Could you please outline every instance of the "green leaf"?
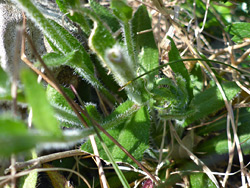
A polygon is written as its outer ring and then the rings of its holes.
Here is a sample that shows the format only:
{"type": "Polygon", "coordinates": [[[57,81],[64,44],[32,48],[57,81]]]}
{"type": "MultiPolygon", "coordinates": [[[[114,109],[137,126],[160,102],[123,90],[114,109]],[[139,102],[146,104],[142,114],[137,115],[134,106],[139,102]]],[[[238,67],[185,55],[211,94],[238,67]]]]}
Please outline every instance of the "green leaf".
{"type": "MultiPolygon", "coordinates": [[[[133,17],[132,22],[133,41],[134,41],[136,51],[139,56],[140,75],[155,68],[159,65],[159,56],[158,49],[155,42],[153,33],[152,31],[143,33],[142,34],[138,34],[136,33],[151,29],[151,21],[148,14],[146,7],[143,5],[138,8],[133,17]]],[[[154,72],[146,76],[148,84],[152,83],[154,81],[154,77],[157,73],[158,72],[154,72]]]]}
{"type": "Polygon", "coordinates": [[[155,88],[151,91],[154,95],[155,103],[155,107],[160,109],[158,114],[160,118],[167,119],[184,119],[191,114],[194,113],[193,109],[189,109],[188,102],[188,93],[186,87],[186,81],[181,75],[177,74],[175,77],[175,82],[174,82],[168,78],[161,78],[156,81],[156,86],[159,86],[159,88],[155,88]]]}
{"type": "MultiPolygon", "coordinates": [[[[197,146],[197,147],[196,151],[203,152],[205,152],[209,154],[215,154],[213,153],[222,154],[228,153],[228,140],[225,129],[226,125],[226,119],[224,120],[220,120],[220,122],[215,122],[214,124],[216,125],[211,124],[211,130],[208,126],[208,132],[212,131],[212,128],[215,127],[214,131],[216,131],[222,133],[218,136],[211,138],[205,142],[203,142],[197,146]],[[224,127],[224,131],[218,128],[220,125],[221,129],[223,125],[224,127]]],[[[247,110],[241,110],[239,114],[240,114],[238,121],[237,135],[238,135],[244,155],[249,155],[250,153],[249,144],[250,146],[250,122],[249,118],[250,114],[250,108],[247,108],[247,110]]],[[[231,131],[232,133],[232,128],[231,131]]]]}
{"type": "MultiPolygon", "coordinates": [[[[216,119],[219,117],[215,116],[208,120],[214,123],[209,124],[209,126],[203,126],[199,128],[196,129],[196,133],[199,135],[204,136],[212,133],[213,132],[221,132],[225,130],[225,126],[227,121],[227,117],[225,115],[225,117],[221,119],[216,121],[216,119]]],[[[239,121],[238,126],[241,126],[242,124],[242,122],[247,122],[250,114],[249,113],[246,109],[240,109],[239,114],[239,121]]],[[[236,111],[234,111],[234,114],[238,112],[236,111]]]]}
{"type": "MultiPolygon", "coordinates": [[[[118,127],[117,130],[112,130],[115,135],[114,135],[118,142],[126,148],[137,160],[141,161],[144,151],[149,148],[149,139],[150,119],[148,111],[146,106],[142,107],[139,111],[135,113],[135,115],[122,126],[118,127]]],[[[112,150],[113,157],[117,160],[123,161],[127,162],[132,163],[132,160],[126,156],[124,152],[120,150],[121,149],[116,146],[114,146],[112,150]]]]}
{"type": "Polygon", "coordinates": [[[87,21],[83,15],[76,11],[73,11],[76,9],[81,6],[80,1],[78,0],[56,0],[56,2],[61,11],[65,14],[67,14],[67,18],[68,17],[74,22],[78,23],[83,31],[88,35],[90,34],[90,27],[87,21]]]}
{"type": "MultiPolygon", "coordinates": [[[[118,142],[128,150],[128,152],[132,154],[137,160],[141,160],[144,152],[149,146],[149,137],[150,119],[147,107],[142,107],[131,117],[125,122],[108,131],[118,142]]],[[[117,162],[120,161],[127,162],[135,165],[133,161],[121,150],[107,137],[103,134],[101,134],[104,141],[107,146],[111,152],[112,155],[117,162]]],[[[100,146],[100,144],[98,144],[98,148],[101,157],[108,160],[107,156],[103,149],[100,146]]],[[[89,142],[84,145],[83,145],[82,149],[89,151],[89,152],[93,152],[89,142]]]]}
{"type": "MultiPolygon", "coordinates": [[[[60,125],[63,127],[74,127],[78,128],[83,126],[81,122],[78,118],[77,116],[71,108],[70,106],[63,96],[53,88],[51,86],[47,86],[46,95],[47,93],[47,98],[51,99],[49,101],[52,106],[54,109],[55,113],[55,117],[60,121],[60,125]]],[[[74,95],[73,92],[68,89],[64,88],[64,91],[70,98],[74,99],[74,95]]]]}
{"type": "Polygon", "coordinates": [[[9,77],[7,73],[3,70],[1,66],[0,67],[0,98],[6,97],[6,96],[10,95],[10,86],[11,88],[9,77]]]}
{"type": "Polygon", "coordinates": [[[136,64],[137,60],[137,58],[135,54],[134,45],[132,37],[132,34],[130,21],[132,17],[133,11],[133,9],[125,3],[127,2],[123,0],[112,0],[111,3],[111,7],[115,15],[121,22],[123,35],[124,37],[124,47],[126,47],[126,52],[130,58],[132,63],[132,64],[136,64]]]}
{"type": "Polygon", "coordinates": [[[213,183],[207,176],[206,174],[202,173],[194,173],[190,175],[190,182],[191,188],[216,188],[216,187],[213,183]]]}
{"type": "Polygon", "coordinates": [[[120,25],[118,21],[114,15],[115,14],[113,14],[106,8],[98,3],[94,0],[89,0],[89,3],[94,12],[102,19],[104,23],[105,23],[111,28],[112,32],[116,32],[120,27],[120,25]]]}
{"type": "Polygon", "coordinates": [[[48,132],[44,134],[44,132],[32,131],[33,130],[28,131],[23,121],[17,120],[7,115],[3,115],[5,116],[0,116],[0,149],[1,147],[0,154],[2,156],[9,156],[14,153],[18,153],[28,151],[33,148],[37,146],[37,144],[49,143],[50,145],[54,143],[58,144],[59,143],[63,143],[65,146],[68,142],[71,145],[75,142],[87,137],[87,136],[94,133],[94,131],[90,129],[78,130],[77,132],[73,130],[74,131],[68,132],[70,131],[64,132],[64,137],[51,134],[48,132]]]}
{"type": "MultiPolygon", "coordinates": [[[[116,42],[109,30],[105,26],[95,13],[94,13],[88,9],[81,9],[84,13],[88,15],[94,22],[94,27],[91,33],[89,40],[89,44],[90,48],[94,51],[101,60],[104,66],[111,70],[116,81],[121,86],[125,84],[136,77],[136,68],[134,63],[128,55],[125,49],[124,49],[118,44],[116,42]]],[[[138,104],[142,104],[145,101],[146,95],[145,89],[142,82],[136,82],[138,83],[133,83],[126,87],[126,90],[128,94],[129,98],[138,104]]]]}
{"type": "Polygon", "coordinates": [[[22,121],[14,119],[14,118],[7,115],[3,115],[5,116],[0,116],[0,146],[1,150],[0,151],[0,155],[9,156],[14,153],[20,152],[31,148],[35,146],[34,137],[33,139],[28,137],[28,132],[26,126],[22,121]]]}
{"type": "Polygon", "coordinates": [[[51,104],[54,109],[55,113],[55,117],[60,121],[60,126],[62,127],[66,127],[71,128],[69,127],[78,128],[83,128],[83,126],[81,122],[78,118],[76,114],[71,110],[67,109],[67,107],[58,105],[53,103],[51,104]]]}
{"type": "Polygon", "coordinates": [[[52,67],[57,67],[63,65],[75,64],[71,62],[77,62],[79,65],[80,63],[82,59],[80,59],[79,58],[81,55],[79,51],[77,50],[78,51],[73,51],[69,53],[65,56],[64,55],[52,52],[53,53],[48,53],[42,57],[45,62],[47,66],[52,67]],[[80,60],[80,62],[78,61],[80,60]]]}
{"type": "Polygon", "coordinates": [[[121,104],[108,116],[105,118],[101,124],[106,130],[110,129],[122,123],[129,118],[131,118],[132,115],[139,110],[139,109],[140,108],[131,101],[129,100],[121,104]]]}
{"type": "MultiPolygon", "coordinates": [[[[157,97],[161,97],[160,100],[162,100],[162,98],[167,99],[169,103],[170,102],[174,100],[175,102],[177,98],[176,97],[174,94],[175,93],[172,93],[170,89],[166,88],[162,87],[164,88],[156,88],[151,91],[154,95],[154,97],[159,98],[157,97]]],[[[163,100],[162,102],[164,102],[163,100]]]]}
{"type": "MultiPolygon", "coordinates": [[[[66,127],[84,128],[83,127],[83,125],[75,113],[71,108],[68,103],[63,96],[50,86],[48,86],[47,89],[47,96],[50,100],[50,104],[53,106],[55,113],[56,118],[60,121],[61,126],[66,127]]],[[[87,103],[85,107],[88,113],[95,121],[100,122],[102,121],[102,118],[97,109],[96,105],[89,103],[87,103]]],[[[74,95],[72,91],[66,88],[64,88],[65,93],[73,99],[74,99],[74,95]]],[[[91,125],[91,123],[88,119],[84,117],[84,118],[88,125],[91,125]]]]}
{"type": "MultiPolygon", "coordinates": [[[[64,97],[52,87],[49,85],[48,84],[46,91],[47,98],[51,100],[48,101],[52,104],[57,104],[58,106],[62,106],[69,110],[72,110],[70,106],[64,97]]],[[[63,88],[64,92],[72,99],[76,98],[75,97],[72,91],[67,88],[63,88]]]]}
{"type": "Polygon", "coordinates": [[[30,17],[42,30],[44,34],[58,49],[62,53],[66,54],[72,51],[73,50],[79,49],[81,45],[76,39],[65,30],[62,32],[63,29],[59,29],[57,28],[55,22],[51,21],[43,16],[43,15],[34,5],[30,0],[12,0],[16,3],[27,13],[28,17],[30,17]],[[65,35],[66,31],[69,34],[65,35]]]}
{"type": "MultiPolygon", "coordinates": [[[[93,84],[97,81],[94,78],[94,70],[93,65],[90,59],[89,55],[79,41],[74,37],[66,30],[61,26],[54,21],[52,20],[46,19],[38,9],[28,0],[16,0],[19,5],[25,10],[29,17],[31,17],[42,30],[49,42],[55,49],[54,50],[61,53],[65,55],[66,55],[73,52],[71,51],[78,51],[78,66],[80,63],[81,67],[81,68],[77,69],[77,72],[81,73],[82,76],[85,75],[84,78],[89,81],[93,84]]],[[[100,83],[96,85],[100,87],[100,83]]]]}
{"type": "Polygon", "coordinates": [[[95,87],[101,91],[109,100],[113,102],[114,100],[114,98],[100,82],[95,76],[93,71],[88,68],[86,63],[82,63],[83,61],[81,53],[79,50],[75,50],[77,51],[73,51],[64,56],[64,55],[59,54],[55,53],[49,53],[44,56],[43,55],[43,59],[48,66],[53,67],[62,65],[66,65],[71,67],[72,68],[81,76],[94,87],[95,87]]]}
{"type": "Polygon", "coordinates": [[[103,23],[101,19],[92,11],[88,9],[84,8],[82,8],[81,11],[92,19],[94,23],[94,27],[89,38],[89,45],[90,47],[104,63],[105,61],[105,54],[106,50],[113,47],[116,43],[116,42],[109,30],[103,23]]]}
{"type": "Polygon", "coordinates": [[[244,22],[237,22],[233,23],[231,25],[227,26],[226,31],[233,35],[233,36],[232,40],[237,43],[241,43],[245,41],[250,39],[250,23],[244,22]]]}
{"type": "MultiPolygon", "coordinates": [[[[186,119],[185,125],[187,125],[193,122],[194,121],[205,117],[212,113],[216,112],[225,106],[225,104],[222,96],[217,86],[210,88],[201,93],[197,94],[193,99],[190,104],[190,106],[194,107],[195,111],[196,111],[195,114],[186,119]]],[[[222,87],[226,95],[228,100],[232,100],[240,91],[240,89],[235,82],[226,82],[221,84],[222,87]]]]}
{"type": "Polygon", "coordinates": [[[100,80],[111,93],[116,95],[118,97],[124,100],[124,102],[127,98],[127,94],[126,96],[125,90],[119,91],[120,86],[118,84],[113,78],[113,75],[111,74],[107,74],[107,70],[105,66],[104,68],[102,64],[97,58],[95,61],[96,70],[100,80]]]}
{"type": "Polygon", "coordinates": [[[33,120],[34,126],[38,129],[43,131],[46,133],[48,133],[59,136],[62,134],[57,120],[55,119],[53,110],[48,101],[46,97],[46,95],[45,91],[43,87],[37,83],[36,78],[34,74],[27,70],[23,70],[21,73],[21,79],[24,85],[26,98],[28,103],[32,108],[33,114],[33,120]]]}
{"type": "Polygon", "coordinates": [[[200,93],[201,91],[202,93],[203,85],[203,77],[200,65],[197,63],[196,63],[190,74],[191,87],[193,88],[193,94],[195,95],[200,93]]]}
{"type": "MultiPolygon", "coordinates": [[[[173,63],[175,64],[170,64],[171,69],[175,72],[173,73],[179,74],[185,79],[187,84],[186,85],[189,96],[189,102],[193,97],[193,92],[191,87],[190,78],[187,70],[183,62],[179,61],[181,62],[173,63]]],[[[169,62],[177,60],[182,58],[179,56],[179,52],[172,38],[168,37],[168,38],[171,42],[171,51],[170,49],[168,56],[169,54],[169,62]]]]}
{"type": "Polygon", "coordinates": [[[77,63],[80,64],[84,67],[86,67],[86,72],[93,74],[94,70],[92,62],[89,55],[79,41],[74,37],[65,29],[53,20],[47,19],[47,20],[51,27],[57,31],[58,35],[56,35],[51,41],[51,38],[45,34],[45,35],[50,43],[51,45],[51,43],[58,49],[52,49],[55,50],[57,53],[58,51],[60,52],[67,56],[69,54],[73,55],[72,54],[73,50],[74,51],[77,53],[79,62],[77,63]],[[64,50],[65,49],[60,49],[64,46],[66,46],[66,43],[68,47],[64,50]]]}
{"type": "Polygon", "coordinates": [[[132,18],[133,10],[130,6],[127,5],[126,1],[122,0],[112,0],[111,3],[111,7],[115,16],[123,22],[127,22],[132,18]]]}
{"type": "Polygon", "coordinates": [[[16,120],[7,115],[3,115],[5,116],[0,116],[0,126],[1,130],[0,132],[1,136],[2,136],[10,134],[14,136],[17,135],[27,134],[27,130],[26,126],[22,121],[18,120],[16,120]]]}
{"type": "MultiPolygon", "coordinates": [[[[108,116],[103,120],[102,121],[100,124],[105,130],[111,129],[116,127],[125,121],[129,118],[131,118],[139,109],[139,107],[133,103],[134,102],[127,100],[129,101],[127,101],[123,103],[119,106],[108,116]]],[[[93,135],[95,132],[93,128],[89,128],[86,132],[90,131],[93,135]]],[[[89,133],[86,133],[84,132],[83,134],[84,136],[89,133]]],[[[100,117],[98,120],[101,121],[100,117]]],[[[91,149],[91,147],[89,144],[88,147],[89,145],[91,149]]]]}

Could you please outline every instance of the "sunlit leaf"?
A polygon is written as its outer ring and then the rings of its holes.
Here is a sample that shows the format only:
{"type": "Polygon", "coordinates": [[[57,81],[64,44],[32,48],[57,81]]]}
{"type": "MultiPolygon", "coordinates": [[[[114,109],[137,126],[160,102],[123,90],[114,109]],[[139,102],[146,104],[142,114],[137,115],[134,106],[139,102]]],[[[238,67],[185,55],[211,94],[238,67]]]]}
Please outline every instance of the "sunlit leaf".
{"type": "MultiPolygon", "coordinates": [[[[179,61],[181,62],[173,63],[175,64],[170,64],[171,69],[173,70],[175,74],[179,74],[185,79],[187,84],[186,85],[187,90],[189,95],[189,99],[190,101],[193,97],[193,92],[191,87],[190,78],[187,70],[183,62],[179,61]]],[[[170,49],[168,56],[169,54],[169,62],[176,60],[181,59],[179,52],[172,38],[168,37],[169,40],[171,40],[171,51],[170,49]]]]}
{"type": "Polygon", "coordinates": [[[227,32],[228,32],[233,35],[232,41],[233,40],[235,42],[239,43],[243,42],[247,40],[250,40],[250,23],[244,22],[236,22],[234,23],[233,23],[226,28],[227,32]]]}
{"type": "Polygon", "coordinates": [[[82,30],[87,34],[91,33],[90,32],[90,28],[86,19],[83,15],[78,12],[76,12],[73,10],[81,6],[80,1],[78,0],[69,0],[71,1],[65,0],[56,0],[56,2],[62,12],[68,16],[71,20],[79,24],[82,30]]]}
{"type": "MultiPolygon", "coordinates": [[[[123,124],[122,122],[119,126],[115,127],[108,131],[113,137],[133,155],[137,160],[141,160],[143,155],[143,153],[149,146],[149,136],[150,120],[148,112],[146,107],[141,107],[141,109],[136,112],[133,116],[128,119],[123,124]]],[[[112,155],[116,161],[120,161],[127,162],[134,164],[130,158],[122,151],[108,138],[103,134],[101,134],[103,138],[105,143],[108,147],[110,150],[112,155]]],[[[106,154],[100,146],[100,148],[98,147],[100,154],[101,157],[108,160],[106,154]]],[[[83,145],[82,149],[92,152],[92,149],[89,142],[88,144],[83,145]]]]}
{"type": "Polygon", "coordinates": [[[111,3],[111,7],[115,16],[119,19],[124,22],[127,22],[132,18],[133,10],[131,7],[126,4],[126,1],[122,0],[112,0],[111,3]]]}
{"type": "MultiPolygon", "coordinates": [[[[86,72],[93,74],[94,68],[93,70],[93,65],[92,63],[89,55],[84,48],[80,42],[74,37],[65,29],[57,23],[55,21],[47,19],[48,24],[49,22],[50,27],[57,31],[57,34],[59,35],[49,37],[49,36],[45,35],[50,43],[51,44],[57,48],[52,50],[63,53],[66,57],[69,53],[71,57],[73,55],[71,54],[75,51],[76,54],[77,52],[79,62],[77,63],[80,64],[84,67],[86,67],[86,72]],[[54,37],[56,38],[51,38],[54,37]]],[[[46,34],[46,31],[44,31],[45,33],[46,34]]]]}
{"type": "MultiPolygon", "coordinates": [[[[125,49],[118,44],[116,42],[112,35],[106,26],[102,22],[95,13],[87,9],[82,9],[82,12],[89,16],[94,22],[94,27],[91,33],[89,40],[89,45],[91,49],[95,52],[105,67],[109,69],[112,73],[117,83],[121,86],[125,84],[131,80],[136,77],[136,66],[127,53],[125,49]]],[[[134,82],[125,88],[129,97],[129,98],[138,104],[142,104],[145,100],[147,94],[144,87],[142,82],[134,82]]]]}
{"type": "Polygon", "coordinates": [[[105,7],[101,5],[97,2],[94,0],[89,0],[90,5],[91,7],[100,18],[110,27],[113,32],[116,32],[120,27],[120,25],[118,21],[114,15],[110,12],[110,10],[105,7]]]}
{"type": "Polygon", "coordinates": [[[80,47],[80,44],[72,35],[70,41],[69,38],[70,34],[68,34],[68,38],[66,35],[65,37],[65,32],[63,32],[54,27],[55,24],[47,19],[43,15],[34,5],[30,0],[12,0],[16,3],[23,9],[32,20],[36,22],[36,23],[42,30],[44,34],[61,52],[65,54],[71,52],[71,51],[80,47]]]}
{"type": "Polygon", "coordinates": [[[200,187],[207,188],[216,188],[216,187],[213,183],[207,176],[205,173],[194,173],[190,175],[190,182],[191,188],[202,188],[200,187]]]}
{"type": "MultiPolygon", "coordinates": [[[[151,26],[151,21],[148,14],[146,7],[143,5],[137,9],[132,19],[132,24],[133,40],[136,47],[135,48],[136,51],[139,56],[139,66],[140,74],[142,74],[155,68],[159,65],[159,56],[158,49],[155,42],[153,32],[148,30],[152,29],[151,26]],[[139,32],[145,32],[143,33],[137,33],[139,32]]],[[[147,78],[147,84],[152,84],[153,80],[154,82],[154,77],[157,72],[153,72],[153,73],[146,76],[147,78]]]]}

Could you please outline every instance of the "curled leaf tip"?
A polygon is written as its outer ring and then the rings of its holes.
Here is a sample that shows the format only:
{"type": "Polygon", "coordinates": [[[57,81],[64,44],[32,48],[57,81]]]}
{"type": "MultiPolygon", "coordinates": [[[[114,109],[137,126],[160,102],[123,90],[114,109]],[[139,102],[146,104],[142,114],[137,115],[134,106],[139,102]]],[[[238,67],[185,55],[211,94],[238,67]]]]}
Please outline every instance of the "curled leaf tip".
{"type": "Polygon", "coordinates": [[[107,57],[111,62],[116,63],[120,63],[124,62],[124,59],[123,54],[122,54],[120,49],[116,48],[112,48],[108,50],[107,53],[107,57]]]}

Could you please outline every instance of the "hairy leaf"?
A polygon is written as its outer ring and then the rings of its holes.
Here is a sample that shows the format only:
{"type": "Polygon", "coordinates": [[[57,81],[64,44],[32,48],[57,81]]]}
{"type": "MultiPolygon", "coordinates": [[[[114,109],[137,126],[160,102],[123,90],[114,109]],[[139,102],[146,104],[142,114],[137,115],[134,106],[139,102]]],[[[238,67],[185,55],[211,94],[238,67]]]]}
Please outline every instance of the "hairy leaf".
{"type": "Polygon", "coordinates": [[[120,27],[120,25],[116,17],[106,8],[98,3],[94,0],[89,0],[90,5],[91,7],[98,16],[111,28],[112,32],[116,32],[120,27]]]}
{"type": "MultiPolygon", "coordinates": [[[[118,83],[121,86],[125,84],[131,80],[136,77],[136,68],[134,63],[128,55],[126,51],[118,44],[116,42],[109,30],[108,30],[95,13],[87,9],[82,9],[82,11],[90,17],[94,22],[94,27],[91,33],[89,40],[89,44],[90,48],[94,51],[101,60],[104,66],[111,70],[115,79],[118,83]]],[[[142,104],[145,100],[146,96],[146,91],[145,93],[144,87],[141,82],[136,82],[131,84],[126,88],[129,98],[138,104],[142,104]]]]}
{"type": "MultiPolygon", "coordinates": [[[[149,136],[150,120],[147,108],[142,106],[140,110],[139,110],[131,117],[125,122],[114,128],[108,131],[112,136],[132,154],[137,160],[141,160],[144,152],[149,146],[149,136]]],[[[101,134],[103,139],[104,139],[105,143],[111,151],[111,153],[114,158],[117,162],[119,161],[128,162],[134,164],[131,160],[131,159],[127,157],[125,153],[120,150],[112,141],[103,134],[101,134]]],[[[106,155],[106,154],[101,147],[99,148],[98,146],[99,153],[100,151],[100,156],[105,159],[108,159],[106,155]]],[[[88,151],[92,152],[92,148],[91,148],[89,143],[86,143],[88,144],[83,145],[82,149],[86,149],[88,151]]]]}
{"type": "Polygon", "coordinates": [[[104,94],[105,94],[110,101],[114,101],[114,98],[100,82],[94,75],[94,74],[86,65],[82,63],[83,61],[80,51],[76,50],[78,51],[73,51],[64,56],[60,54],[56,53],[49,53],[44,56],[43,55],[43,59],[48,66],[52,67],[56,67],[61,65],[65,65],[69,66],[73,69],[88,82],[92,84],[91,85],[97,88],[104,94]]]}
{"type": "Polygon", "coordinates": [[[111,3],[111,7],[115,16],[119,19],[124,22],[127,22],[132,18],[133,10],[131,7],[126,4],[126,1],[122,0],[112,0],[111,3]]]}
{"type": "MultiPolygon", "coordinates": [[[[196,110],[195,114],[186,119],[186,121],[185,125],[187,125],[198,119],[203,118],[212,113],[216,112],[220,109],[224,107],[225,104],[221,94],[218,88],[216,86],[211,88],[210,88],[201,93],[197,94],[193,99],[190,105],[196,110]]],[[[226,82],[222,84],[221,84],[224,91],[226,95],[228,100],[232,100],[240,91],[240,88],[233,82],[226,82]]]]}
{"type": "Polygon", "coordinates": [[[55,51],[58,52],[58,51],[62,53],[66,56],[69,54],[72,55],[72,51],[73,52],[77,53],[78,57],[78,64],[80,64],[84,67],[86,67],[85,70],[85,71],[89,73],[94,74],[93,64],[92,63],[89,55],[79,41],[74,37],[65,29],[53,20],[47,19],[47,21],[50,25],[50,27],[54,29],[59,33],[57,33],[58,35],[54,37],[56,38],[48,37],[45,32],[45,35],[50,43],[51,44],[56,47],[55,51]],[[65,50],[61,50],[61,46],[66,46],[67,43],[67,47],[65,50]]]}
{"type": "MultiPolygon", "coordinates": [[[[36,186],[38,178],[38,173],[35,169],[34,171],[32,171],[26,176],[21,177],[19,181],[19,186],[17,187],[30,188],[36,188],[36,186]]],[[[36,151],[34,150],[30,151],[32,152],[32,159],[36,159],[37,157],[36,151]]]]}
{"type": "MultiPolygon", "coordinates": [[[[47,90],[47,95],[49,99],[50,97],[50,104],[53,106],[55,113],[56,118],[58,119],[63,127],[70,127],[83,128],[83,126],[81,122],[78,118],[74,111],[71,108],[67,102],[62,95],[55,90],[55,89],[48,85],[47,90]]],[[[97,109],[96,105],[90,103],[86,103],[85,107],[90,116],[91,117],[98,122],[102,122],[102,118],[97,109]]],[[[64,91],[72,98],[74,98],[74,95],[72,91],[64,87],[64,91]]],[[[91,122],[87,119],[89,118],[84,117],[84,118],[88,125],[91,125],[91,122]]]]}
{"type": "MultiPolygon", "coordinates": [[[[218,136],[211,138],[205,142],[199,144],[196,150],[201,152],[205,151],[207,153],[212,154],[216,153],[219,154],[223,154],[228,153],[228,140],[225,129],[226,125],[226,118],[224,121],[223,119],[218,122],[213,123],[216,125],[214,131],[219,131],[221,134],[218,136]],[[221,131],[223,125],[224,127],[224,132],[222,129],[221,131]],[[220,130],[218,127],[219,125],[221,128],[220,130]]],[[[242,110],[240,111],[240,115],[238,121],[237,135],[238,135],[244,155],[249,155],[250,153],[249,144],[250,146],[250,122],[249,120],[250,110],[249,108],[246,110],[242,110]]],[[[211,125],[212,129],[214,126],[212,123],[211,125]]],[[[232,133],[232,128],[231,131],[232,133]]]]}
{"type": "MultiPolygon", "coordinates": [[[[142,4],[137,10],[134,15],[132,20],[132,24],[133,40],[135,45],[135,49],[137,53],[137,57],[139,54],[139,62],[140,74],[142,74],[155,68],[159,65],[159,56],[158,49],[155,43],[155,42],[152,30],[144,33],[138,34],[138,32],[141,32],[152,29],[151,26],[151,21],[148,14],[146,7],[142,4]]],[[[157,72],[153,72],[153,73],[146,76],[147,80],[147,84],[152,84],[153,81],[154,81],[154,77],[157,72]]],[[[152,87],[152,85],[151,86],[148,87],[152,87]]]]}
{"type": "Polygon", "coordinates": [[[76,9],[81,6],[80,1],[78,0],[69,0],[71,1],[65,0],[56,0],[56,2],[58,5],[61,11],[65,14],[67,14],[67,18],[68,17],[73,21],[79,24],[82,30],[88,35],[89,35],[90,31],[90,27],[86,19],[83,15],[76,11],[73,11],[76,9]]]}
{"type": "Polygon", "coordinates": [[[135,112],[139,110],[139,107],[133,103],[134,102],[127,100],[129,101],[127,101],[123,103],[119,106],[107,117],[103,120],[102,125],[105,129],[109,129],[114,127],[122,123],[127,119],[131,117],[135,112]]]}
{"type": "MultiPolygon", "coordinates": [[[[187,70],[183,62],[180,61],[180,62],[172,64],[170,64],[171,69],[175,72],[173,73],[179,74],[185,79],[187,84],[186,85],[187,90],[189,95],[189,102],[193,97],[193,92],[191,87],[190,78],[187,70]]],[[[171,51],[170,49],[168,56],[169,54],[169,62],[176,60],[181,59],[179,52],[172,38],[168,37],[169,40],[171,40],[171,51]]]]}
{"type": "Polygon", "coordinates": [[[56,26],[55,22],[50,21],[46,18],[43,15],[35,6],[30,0],[12,0],[16,3],[24,10],[27,14],[42,30],[44,34],[58,49],[62,53],[66,54],[72,51],[77,49],[81,46],[79,42],[71,35],[68,33],[66,36],[67,31],[62,31],[63,29],[58,30],[56,26]]]}

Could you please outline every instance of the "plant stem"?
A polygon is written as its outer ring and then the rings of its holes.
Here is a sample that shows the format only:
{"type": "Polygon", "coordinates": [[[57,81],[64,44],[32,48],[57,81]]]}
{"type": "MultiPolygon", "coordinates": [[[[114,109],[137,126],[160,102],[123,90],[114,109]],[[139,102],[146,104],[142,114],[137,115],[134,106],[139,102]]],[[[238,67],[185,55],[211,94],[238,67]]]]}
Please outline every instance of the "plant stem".
{"type": "Polygon", "coordinates": [[[124,21],[123,23],[123,27],[124,33],[125,43],[127,50],[128,54],[131,58],[134,65],[136,62],[136,58],[135,54],[134,45],[133,43],[131,29],[130,22],[125,23],[124,21]]]}

